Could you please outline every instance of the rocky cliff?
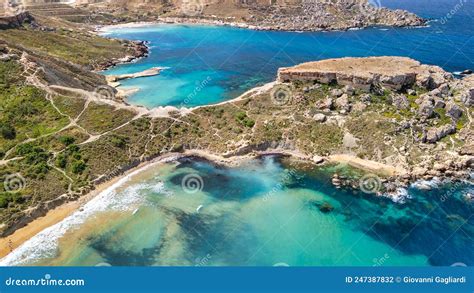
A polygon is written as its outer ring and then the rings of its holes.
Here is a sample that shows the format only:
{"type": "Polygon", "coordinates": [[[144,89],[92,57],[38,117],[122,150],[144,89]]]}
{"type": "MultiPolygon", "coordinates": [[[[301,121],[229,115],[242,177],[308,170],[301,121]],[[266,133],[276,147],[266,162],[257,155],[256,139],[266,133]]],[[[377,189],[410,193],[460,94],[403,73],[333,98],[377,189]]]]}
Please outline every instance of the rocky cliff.
{"type": "Polygon", "coordinates": [[[338,84],[344,86],[351,86],[358,89],[369,90],[375,87],[380,86],[399,91],[403,89],[410,88],[416,85],[422,87],[432,90],[453,79],[451,75],[439,67],[423,65],[413,59],[401,57],[374,57],[370,58],[352,58],[330,59],[321,61],[304,63],[290,68],[281,68],[278,72],[278,80],[282,82],[307,81],[313,81],[328,84],[338,84]]]}

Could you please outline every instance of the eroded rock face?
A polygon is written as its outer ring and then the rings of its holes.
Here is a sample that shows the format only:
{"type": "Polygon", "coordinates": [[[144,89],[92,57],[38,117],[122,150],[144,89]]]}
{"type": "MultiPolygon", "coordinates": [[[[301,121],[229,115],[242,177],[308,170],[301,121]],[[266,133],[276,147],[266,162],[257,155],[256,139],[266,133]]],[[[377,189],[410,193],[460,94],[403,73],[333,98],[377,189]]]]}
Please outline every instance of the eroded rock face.
{"type": "Polygon", "coordinates": [[[474,106],[474,88],[470,89],[469,89],[464,92],[461,97],[461,101],[467,106],[474,106]]]}
{"type": "Polygon", "coordinates": [[[434,113],[434,107],[433,103],[429,100],[424,100],[420,105],[418,112],[418,114],[422,117],[426,118],[430,118],[433,117],[434,113]]]}
{"type": "Polygon", "coordinates": [[[447,115],[456,120],[460,118],[463,114],[463,112],[461,108],[459,106],[452,102],[451,102],[446,105],[446,111],[447,115]]]}
{"type": "Polygon", "coordinates": [[[347,112],[351,110],[351,106],[349,101],[348,96],[347,94],[343,94],[341,97],[337,98],[335,102],[337,107],[347,112]]]}
{"type": "MultiPolygon", "coordinates": [[[[8,29],[21,27],[24,23],[34,23],[35,20],[31,14],[27,12],[23,12],[16,15],[8,15],[0,17],[0,29],[8,29]]],[[[4,5],[3,4],[0,0],[0,5],[4,5]]]]}
{"type": "Polygon", "coordinates": [[[410,104],[407,97],[404,95],[392,95],[392,102],[394,106],[398,109],[405,109],[409,108],[410,104]]]}
{"type": "Polygon", "coordinates": [[[441,87],[454,78],[437,66],[421,65],[419,62],[409,58],[399,57],[372,57],[368,58],[352,58],[330,59],[321,61],[304,63],[293,67],[279,69],[278,78],[280,82],[305,81],[314,81],[325,84],[336,83],[340,85],[348,86],[366,91],[370,91],[378,87],[384,87],[393,90],[398,91],[418,85],[429,90],[433,90],[437,89],[437,92],[431,94],[440,96],[450,88],[441,87]]]}
{"type": "Polygon", "coordinates": [[[435,143],[447,136],[456,132],[456,129],[454,125],[447,125],[436,128],[432,128],[427,131],[425,141],[428,143],[435,143]]]}

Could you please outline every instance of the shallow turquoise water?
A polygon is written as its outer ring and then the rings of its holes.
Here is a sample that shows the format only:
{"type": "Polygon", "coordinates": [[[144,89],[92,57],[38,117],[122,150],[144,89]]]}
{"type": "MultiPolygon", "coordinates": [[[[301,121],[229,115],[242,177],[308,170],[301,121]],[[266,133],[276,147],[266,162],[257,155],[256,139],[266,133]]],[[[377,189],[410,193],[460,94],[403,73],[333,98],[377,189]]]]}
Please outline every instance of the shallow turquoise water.
{"type": "Polygon", "coordinates": [[[329,170],[295,169],[281,164],[277,158],[267,157],[261,160],[251,161],[237,168],[227,168],[197,159],[182,159],[179,164],[169,163],[152,168],[110,194],[109,198],[97,198],[88,204],[66,225],[53,227],[50,231],[39,235],[10,256],[9,264],[74,265],[205,265],[271,266],[276,265],[305,266],[345,265],[358,266],[434,265],[444,266],[456,263],[472,264],[474,260],[471,238],[474,234],[473,205],[462,198],[466,192],[474,192],[473,185],[457,185],[453,193],[448,185],[430,192],[422,192],[412,188],[408,191],[412,197],[405,204],[396,203],[389,199],[355,191],[335,189],[330,182],[329,170]],[[67,230],[59,239],[59,247],[55,245],[56,232],[67,230]],[[325,205],[331,206],[334,210],[322,209],[325,205]]]}
{"type": "Polygon", "coordinates": [[[308,33],[258,31],[226,27],[173,25],[159,25],[137,28],[120,28],[106,33],[111,37],[150,41],[151,56],[132,64],[119,66],[106,72],[106,74],[116,74],[138,72],[155,66],[170,67],[159,76],[123,81],[123,87],[137,87],[142,90],[130,98],[130,103],[152,107],[170,105],[185,107],[212,104],[233,98],[258,85],[274,80],[278,68],[297,64],[301,62],[348,56],[371,56],[388,55],[407,56],[428,64],[438,65],[449,71],[461,71],[469,68],[474,70],[474,40],[472,30],[474,26],[474,3],[468,2],[445,23],[441,21],[459,2],[458,0],[437,0],[434,6],[431,0],[403,1],[401,0],[381,1],[384,6],[408,9],[425,17],[436,19],[426,28],[404,29],[375,28],[363,30],[342,32],[308,33]]]}
{"type": "MultiPolygon", "coordinates": [[[[474,193],[473,184],[446,184],[427,192],[412,187],[408,191],[410,198],[404,203],[396,203],[387,198],[333,188],[327,171],[293,169],[273,157],[260,161],[252,161],[238,168],[226,168],[196,159],[182,160],[178,163],[163,164],[144,171],[121,186],[104,193],[87,204],[71,217],[39,234],[1,261],[0,265],[185,265],[198,266],[221,265],[265,266],[280,265],[300,266],[317,265],[363,265],[367,266],[420,265],[448,266],[456,263],[470,265],[474,263],[472,240],[474,236],[473,204],[463,198],[468,193],[474,193]],[[186,192],[181,185],[183,181],[190,182],[186,192]],[[183,180],[191,175],[194,181],[183,180]]],[[[472,3],[466,3],[466,8],[460,11],[445,25],[434,21],[429,28],[380,30],[376,28],[360,31],[317,33],[260,32],[222,27],[162,25],[145,28],[121,29],[110,36],[151,41],[152,52],[149,58],[112,69],[108,74],[136,72],[155,66],[170,67],[159,76],[125,81],[124,86],[140,87],[141,91],[131,98],[131,102],[151,107],[162,105],[193,106],[216,103],[233,97],[254,86],[274,79],[277,68],[311,60],[347,56],[392,55],[408,56],[429,64],[437,64],[452,72],[474,67],[472,3]]],[[[389,6],[408,8],[426,17],[442,18],[459,1],[443,0],[434,5],[429,0],[411,1],[393,1],[382,2],[389,6]]]]}

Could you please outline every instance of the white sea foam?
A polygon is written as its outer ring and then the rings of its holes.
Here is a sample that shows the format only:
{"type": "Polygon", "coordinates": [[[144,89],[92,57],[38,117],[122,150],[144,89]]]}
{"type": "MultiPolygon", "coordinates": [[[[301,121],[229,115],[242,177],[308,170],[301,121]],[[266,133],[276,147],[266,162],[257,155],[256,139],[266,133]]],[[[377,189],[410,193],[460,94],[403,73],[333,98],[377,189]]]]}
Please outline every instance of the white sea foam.
{"type": "Polygon", "coordinates": [[[412,198],[407,189],[405,188],[400,188],[402,187],[398,188],[393,192],[387,193],[382,194],[382,196],[389,198],[393,201],[393,202],[402,204],[406,202],[407,200],[412,198]]]}
{"type": "MultiPolygon", "coordinates": [[[[0,260],[0,266],[14,266],[31,264],[40,259],[48,257],[54,257],[58,247],[58,240],[73,228],[78,227],[95,214],[99,212],[110,211],[131,211],[144,204],[144,199],[140,191],[151,188],[149,184],[135,184],[127,187],[123,190],[117,193],[117,188],[128,182],[134,175],[155,165],[151,164],[141,169],[137,170],[122,178],[85,204],[82,208],[60,222],[42,231],[24,243],[4,258],[0,260]]],[[[156,192],[164,189],[164,184],[155,184],[153,187],[156,192]]],[[[172,160],[168,158],[159,162],[172,160]]]]}
{"type": "Polygon", "coordinates": [[[431,180],[419,180],[413,183],[412,183],[411,187],[421,190],[430,190],[438,188],[442,182],[436,177],[431,180]]]}

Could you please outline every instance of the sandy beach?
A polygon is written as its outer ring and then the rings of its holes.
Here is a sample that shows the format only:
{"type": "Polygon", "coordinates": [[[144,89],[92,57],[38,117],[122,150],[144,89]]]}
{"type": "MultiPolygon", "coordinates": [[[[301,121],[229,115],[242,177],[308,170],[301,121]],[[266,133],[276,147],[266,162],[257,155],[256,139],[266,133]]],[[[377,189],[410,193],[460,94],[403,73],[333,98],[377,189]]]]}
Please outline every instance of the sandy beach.
{"type": "Polygon", "coordinates": [[[331,155],[326,159],[330,162],[346,164],[356,168],[369,171],[381,175],[395,176],[399,176],[407,173],[407,171],[401,167],[397,167],[373,161],[365,160],[352,155],[344,154],[339,154],[335,155],[331,155]]]}
{"type": "MultiPolygon", "coordinates": [[[[11,235],[0,239],[0,258],[2,258],[40,232],[45,229],[60,222],[72,214],[86,203],[124,178],[141,172],[156,164],[172,161],[184,157],[189,157],[194,156],[199,157],[230,167],[235,167],[248,160],[260,155],[288,155],[296,159],[312,162],[310,158],[299,153],[282,150],[265,151],[252,153],[240,156],[225,157],[202,150],[188,150],[183,153],[170,153],[150,161],[144,162],[121,175],[116,177],[109,181],[97,185],[96,189],[76,201],[66,203],[50,211],[44,216],[33,221],[26,226],[16,231],[11,235]]],[[[403,174],[404,170],[400,168],[358,158],[350,155],[341,154],[339,155],[333,155],[325,158],[326,162],[347,164],[360,169],[366,170],[380,174],[395,175],[403,174]]]]}
{"type": "Polygon", "coordinates": [[[68,202],[50,211],[44,216],[36,219],[24,227],[17,230],[11,235],[6,237],[0,238],[0,258],[2,258],[40,232],[45,229],[60,222],[72,214],[86,203],[122,179],[128,176],[141,171],[153,165],[164,162],[168,160],[172,160],[176,157],[170,154],[158,158],[147,162],[144,162],[121,175],[114,178],[108,181],[97,185],[94,190],[75,201],[68,202]]]}

